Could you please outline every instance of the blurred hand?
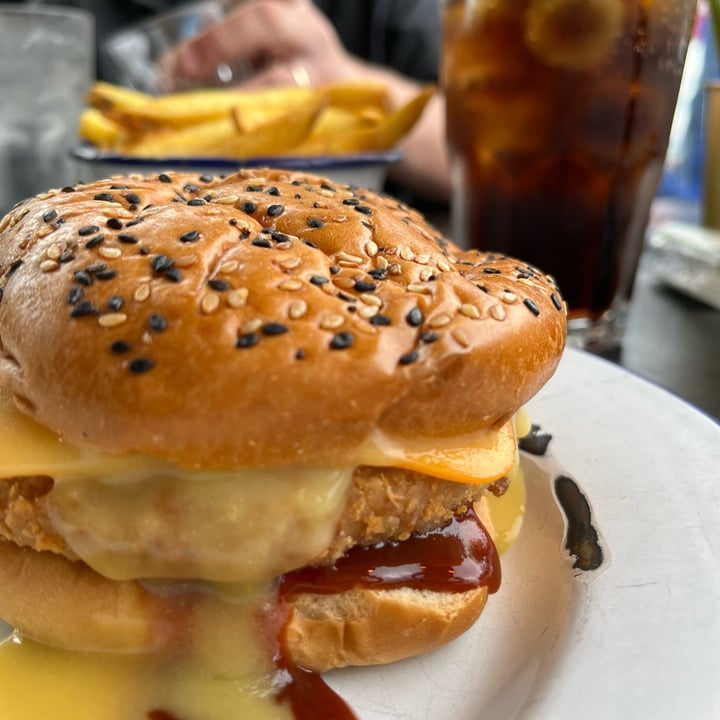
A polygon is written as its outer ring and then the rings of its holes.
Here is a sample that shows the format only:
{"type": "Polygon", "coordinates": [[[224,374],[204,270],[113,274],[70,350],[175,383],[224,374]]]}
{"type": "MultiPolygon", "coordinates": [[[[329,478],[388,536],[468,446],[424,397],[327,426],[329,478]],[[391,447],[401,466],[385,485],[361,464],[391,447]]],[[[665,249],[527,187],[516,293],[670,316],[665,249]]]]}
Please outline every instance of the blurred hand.
{"type": "Polygon", "coordinates": [[[252,68],[254,72],[241,82],[244,88],[290,85],[315,85],[345,79],[357,74],[357,61],[347,53],[330,22],[309,0],[245,0],[222,21],[183,44],[176,52],[174,68],[179,83],[198,84],[216,84],[217,68],[224,64],[233,67],[243,66],[252,68]]]}

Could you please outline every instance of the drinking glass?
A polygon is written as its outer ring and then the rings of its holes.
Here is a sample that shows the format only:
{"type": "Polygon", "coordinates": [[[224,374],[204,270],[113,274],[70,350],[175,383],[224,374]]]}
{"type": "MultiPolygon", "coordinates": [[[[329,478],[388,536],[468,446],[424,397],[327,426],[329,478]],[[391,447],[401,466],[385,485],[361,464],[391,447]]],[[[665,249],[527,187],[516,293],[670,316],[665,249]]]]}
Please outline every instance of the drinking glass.
{"type": "Polygon", "coordinates": [[[0,217],[20,200],[48,189],[71,184],[76,180],[77,169],[68,148],[76,136],[76,130],[85,95],[95,76],[94,49],[94,18],[89,12],[45,6],[0,5],[0,86],[2,93],[0,104],[0,217]]]}
{"type": "Polygon", "coordinates": [[[696,0],[444,0],[442,79],[447,98],[447,133],[453,177],[453,231],[460,244],[517,256],[554,276],[569,305],[569,343],[602,353],[619,347],[651,205],[661,175],[686,52],[692,29],[696,0]]]}

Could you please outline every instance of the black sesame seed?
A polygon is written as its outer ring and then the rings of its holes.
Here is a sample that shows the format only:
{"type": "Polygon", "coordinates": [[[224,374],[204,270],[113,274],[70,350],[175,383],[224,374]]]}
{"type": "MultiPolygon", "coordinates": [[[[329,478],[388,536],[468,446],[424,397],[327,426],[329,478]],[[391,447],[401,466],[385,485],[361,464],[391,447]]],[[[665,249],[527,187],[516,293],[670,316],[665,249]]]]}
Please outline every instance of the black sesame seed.
{"type": "Polygon", "coordinates": [[[60,263],[66,263],[72,260],[76,257],[73,251],[67,248],[62,251],[58,259],[60,263]]]}
{"type": "Polygon", "coordinates": [[[356,206],[359,205],[359,201],[355,198],[347,198],[342,201],[344,205],[356,206]]]}
{"type": "Polygon", "coordinates": [[[124,305],[124,301],[122,297],[118,295],[113,295],[108,298],[107,302],[108,308],[115,312],[120,310],[124,305]]]}
{"type": "Polygon", "coordinates": [[[324,227],[324,222],[316,218],[309,218],[308,221],[308,226],[312,228],[320,228],[324,227]]]}
{"type": "Polygon", "coordinates": [[[119,218],[111,217],[106,222],[107,227],[111,229],[119,230],[123,227],[123,223],[119,218]]]}
{"type": "Polygon", "coordinates": [[[260,339],[259,334],[252,332],[241,335],[238,339],[236,343],[236,348],[249,348],[257,345],[260,339]]]}
{"type": "Polygon", "coordinates": [[[196,193],[200,191],[200,189],[197,185],[191,184],[186,184],[183,188],[184,191],[190,193],[196,193]]]}
{"type": "Polygon", "coordinates": [[[159,332],[166,330],[168,326],[168,323],[165,317],[157,313],[152,313],[148,321],[148,325],[150,329],[159,332]]]}
{"type": "Polygon", "coordinates": [[[205,200],[204,200],[200,198],[193,198],[187,202],[188,207],[189,206],[203,206],[206,204],[205,200]]]}
{"type": "Polygon", "coordinates": [[[303,181],[299,180],[294,180],[290,183],[294,186],[301,186],[303,185],[303,181]]]}
{"type": "Polygon", "coordinates": [[[556,294],[555,293],[551,293],[550,297],[552,302],[554,306],[558,311],[562,311],[562,304],[560,300],[556,294]]]}
{"type": "Polygon", "coordinates": [[[95,195],[94,195],[93,199],[97,201],[105,201],[112,202],[114,199],[112,194],[108,193],[99,193],[95,195]]]}
{"type": "Polygon", "coordinates": [[[364,220],[360,222],[363,226],[371,230],[373,229],[373,225],[371,223],[364,220]]]}
{"type": "Polygon", "coordinates": [[[339,332],[334,335],[329,345],[330,349],[346,349],[352,346],[354,341],[354,338],[352,334],[348,332],[339,332]]]}
{"type": "Polygon", "coordinates": [[[170,268],[163,273],[165,278],[173,282],[178,282],[182,279],[182,275],[180,271],[176,268],[170,268]]]}
{"type": "Polygon", "coordinates": [[[320,189],[330,190],[328,191],[334,192],[336,191],[334,187],[333,186],[326,183],[322,183],[320,187],[322,188],[320,189]]]}
{"type": "Polygon", "coordinates": [[[278,243],[286,242],[290,242],[290,236],[275,230],[270,230],[269,233],[273,240],[278,243]]]}
{"type": "Polygon", "coordinates": [[[130,221],[126,224],[126,227],[132,227],[141,224],[146,219],[143,217],[139,217],[135,219],[130,221]]]}
{"type": "Polygon", "coordinates": [[[391,325],[392,319],[385,315],[379,314],[370,317],[369,321],[371,325],[382,326],[386,326],[391,325]]]}
{"type": "Polygon", "coordinates": [[[484,267],[482,271],[485,274],[501,274],[501,270],[498,269],[493,267],[484,267]]]}
{"type": "Polygon", "coordinates": [[[339,299],[345,302],[352,303],[356,303],[357,299],[356,298],[345,293],[341,291],[339,291],[337,296],[339,299]]]}
{"type": "Polygon", "coordinates": [[[268,207],[266,212],[269,217],[278,217],[283,213],[285,209],[284,205],[280,204],[273,204],[268,207]]]}
{"type": "Polygon", "coordinates": [[[138,204],[142,201],[140,197],[135,193],[127,193],[125,196],[128,202],[134,204],[138,204]]]}
{"type": "Polygon", "coordinates": [[[83,271],[75,271],[73,275],[75,281],[82,285],[86,286],[90,286],[92,283],[92,278],[87,272],[83,271]]]}
{"type": "Polygon", "coordinates": [[[298,349],[295,354],[295,358],[296,360],[300,360],[304,359],[306,355],[306,351],[303,349],[298,349]]]}
{"type": "Polygon", "coordinates": [[[353,209],[358,212],[367,215],[371,215],[373,212],[372,208],[368,206],[362,205],[356,205],[353,209]]]}
{"type": "Polygon", "coordinates": [[[417,307],[413,307],[407,314],[405,318],[408,324],[414,327],[418,327],[423,324],[424,317],[422,311],[417,307]]]}
{"type": "Polygon", "coordinates": [[[221,279],[210,279],[207,284],[213,289],[217,291],[222,292],[226,291],[230,289],[230,283],[225,280],[221,279]]]}
{"type": "Polygon", "coordinates": [[[114,342],[110,345],[110,349],[113,353],[118,354],[123,354],[129,352],[131,348],[131,344],[123,340],[119,340],[114,342]]]}
{"type": "Polygon", "coordinates": [[[489,291],[487,287],[483,285],[479,284],[476,284],[476,287],[485,293],[488,293],[489,291]]]}
{"type": "Polygon", "coordinates": [[[294,199],[298,200],[302,199],[302,195],[299,193],[295,193],[293,197],[294,197],[294,199]]]}
{"type": "Polygon", "coordinates": [[[525,298],[523,301],[524,304],[530,311],[536,317],[540,315],[540,310],[534,302],[529,298],[525,298]]]}
{"type": "Polygon", "coordinates": [[[385,280],[387,276],[387,269],[383,268],[377,268],[369,271],[368,270],[368,274],[374,279],[380,281],[385,280]]]}
{"type": "Polygon", "coordinates": [[[256,204],[250,201],[244,201],[241,206],[241,210],[247,214],[251,214],[255,212],[257,208],[256,204]]]}
{"type": "Polygon", "coordinates": [[[302,242],[306,245],[314,249],[318,249],[318,245],[317,245],[311,241],[307,240],[308,239],[303,239],[302,242]]]}
{"type": "Polygon", "coordinates": [[[75,305],[82,299],[84,292],[82,288],[83,287],[73,286],[68,293],[68,303],[71,305],[75,305]]]}
{"type": "Polygon", "coordinates": [[[166,174],[161,172],[158,176],[158,180],[163,183],[171,183],[172,181],[170,177],[166,174]]]}
{"type": "Polygon", "coordinates": [[[146,372],[154,368],[156,362],[151,359],[139,357],[134,359],[129,363],[128,367],[131,372],[135,374],[141,374],[146,372]]]}
{"type": "Polygon", "coordinates": [[[92,302],[88,301],[84,301],[77,303],[71,313],[71,318],[78,318],[83,317],[89,315],[95,315],[100,314],[98,310],[92,302]]]}
{"type": "Polygon", "coordinates": [[[64,186],[61,190],[62,193],[68,193],[75,192],[76,188],[73,186],[64,186]]]}
{"type": "Polygon", "coordinates": [[[98,234],[87,242],[85,246],[87,249],[91,249],[101,244],[104,240],[104,235],[98,234]]]}
{"type": "Polygon", "coordinates": [[[278,188],[274,186],[272,186],[267,189],[266,193],[269,195],[275,196],[279,196],[280,192],[278,188]]]}
{"type": "Polygon", "coordinates": [[[228,223],[232,226],[237,226],[238,222],[239,221],[235,218],[231,218],[228,223]]]}
{"type": "Polygon", "coordinates": [[[194,242],[198,240],[200,234],[198,230],[192,230],[184,233],[179,237],[179,241],[185,243],[190,243],[194,242]]]}
{"type": "Polygon", "coordinates": [[[7,273],[8,277],[14,274],[20,266],[24,263],[23,259],[18,258],[12,262],[9,268],[7,273]]]}
{"type": "Polygon", "coordinates": [[[110,186],[110,189],[117,190],[122,190],[129,189],[129,185],[121,184],[114,184],[110,186]]]}
{"type": "Polygon", "coordinates": [[[212,182],[213,178],[213,175],[207,173],[202,175],[199,178],[200,181],[204,183],[208,183],[212,182]]]}
{"type": "Polygon", "coordinates": [[[151,266],[153,270],[158,273],[162,273],[170,269],[174,266],[174,261],[170,258],[164,254],[154,255],[151,261],[151,266]]]}
{"type": "Polygon", "coordinates": [[[52,208],[43,213],[42,218],[44,222],[49,223],[53,221],[58,215],[57,210],[52,208]]]}
{"type": "Polygon", "coordinates": [[[102,270],[96,273],[96,278],[100,280],[106,281],[115,278],[117,274],[116,270],[108,268],[109,269],[102,270]]]}
{"type": "Polygon", "coordinates": [[[106,269],[107,265],[102,262],[98,262],[90,265],[85,268],[85,272],[91,274],[97,273],[106,269]]]}
{"type": "Polygon", "coordinates": [[[273,322],[264,324],[262,328],[262,334],[270,336],[274,336],[283,334],[287,332],[289,328],[284,324],[273,322]]]}
{"type": "Polygon", "coordinates": [[[375,291],[377,288],[377,284],[372,282],[364,281],[360,280],[355,282],[354,289],[358,292],[362,293],[375,291]]]}
{"type": "Polygon", "coordinates": [[[426,344],[430,344],[436,342],[440,336],[438,332],[432,331],[425,331],[420,336],[420,341],[426,344]]]}
{"type": "Polygon", "coordinates": [[[96,225],[90,225],[81,227],[78,231],[78,235],[82,236],[86,236],[95,234],[95,233],[99,232],[100,228],[96,225]]]}
{"type": "Polygon", "coordinates": [[[144,256],[149,254],[149,251],[147,247],[141,246],[138,252],[139,252],[139,254],[144,256]]]}
{"type": "Polygon", "coordinates": [[[119,242],[126,244],[136,244],[139,242],[138,238],[134,235],[127,233],[121,233],[117,235],[119,242]]]}
{"type": "Polygon", "coordinates": [[[268,248],[272,248],[272,243],[268,240],[264,238],[258,237],[252,241],[252,245],[259,247],[268,248]]]}
{"type": "Polygon", "coordinates": [[[249,192],[260,192],[264,189],[262,185],[248,185],[245,189],[249,192]]]}
{"type": "Polygon", "coordinates": [[[398,363],[401,365],[407,365],[411,364],[415,362],[419,359],[419,353],[413,350],[405,354],[400,357],[398,363]]]}
{"type": "Polygon", "coordinates": [[[328,283],[329,279],[323,276],[314,275],[309,278],[309,282],[314,285],[319,286],[328,283]]]}
{"type": "Polygon", "coordinates": [[[332,265],[334,266],[330,266],[329,269],[330,273],[334,275],[335,274],[339,273],[341,268],[338,266],[332,265]]]}

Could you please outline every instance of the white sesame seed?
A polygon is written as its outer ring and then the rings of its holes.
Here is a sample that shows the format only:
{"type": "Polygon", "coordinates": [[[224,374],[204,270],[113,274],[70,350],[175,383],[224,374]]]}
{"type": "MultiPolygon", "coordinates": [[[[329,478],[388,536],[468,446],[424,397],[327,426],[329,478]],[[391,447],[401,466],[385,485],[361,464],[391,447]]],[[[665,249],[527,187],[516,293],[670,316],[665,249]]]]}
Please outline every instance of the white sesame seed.
{"type": "Polygon", "coordinates": [[[185,268],[190,267],[198,262],[198,256],[194,254],[188,254],[175,258],[174,262],[175,266],[181,268],[185,268]]]}
{"type": "Polygon", "coordinates": [[[36,238],[43,238],[55,231],[56,227],[50,224],[46,224],[36,231],[36,238]]]}
{"type": "Polygon", "coordinates": [[[353,288],[355,284],[355,280],[350,277],[346,276],[337,276],[333,278],[333,283],[338,287],[344,289],[349,289],[353,288]]]}
{"type": "Polygon", "coordinates": [[[378,269],[387,269],[389,264],[388,260],[382,255],[378,255],[375,259],[375,263],[378,269]]]}
{"type": "Polygon", "coordinates": [[[229,260],[231,261],[226,261],[221,264],[218,269],[218,273],[225,274],[231,273],[238,269],[239,265],[239,261],[229,260]]]}
{"type": "Polygon", "coordinates": [[[419,277],[421,281],[425,282],[429,281],[432,276],[433,276],[433,272],[431,269],[427,268],[422,268],[424,269],[420,271],[419,277]]]}
{"type": "Polygon", "coordinates": [[[320,322],[320,327],[323,329],[336,329],[340,327],[344,324],[345,320],[342,315],[333,313],[325,316],[320,322]]]}
{"type": "Polygon", "coordinates": [[[106,259],[115,259],[121,257],[122,253],[121,249],[114,247],[100,246],[98,249],[98,254],[102,257],[106,259]]]}
{"type": "Polygon", "coordinates": [[[470,344],[466,334],[459,328],[454,328],[450,333],[454,340],[460,345],[464,348],[468,348],[470,344]]]}
{"type": "Polygon", "coordinates": [[[124,313],[108,313],[99,316],[98,320],[98,324],[103,327],[110,328],[119,326],[127,321],[127,315],[124,313]]]}
{"type": "Polygon", "coordinates": [[[334,197],[334,193],[326,188],[322,188],[321,190],[320,188],[319,194],[323,196],[328,198],[332,198],[334,197]]]}
{"type": "Polygon", "coordinates": [[[246,322],[241,326],[240,330],[241,334],[246,334],[250,333],[255,332],[261,328],[264,322],[259,318],[255,318],[246,322]]]}
{"type": "Polygon", "coordinates": [[[141,284],[135,291],[133,296],[135,300],[139,302],[143,302],[149,298],[151,292],[149,284],[141,284]]]}
{"type": "Polygon", "coordinates": [[[451,267],[444,259],[440,258],[437,261],[437,266],[439,270],[443,272],[447,272],[451,270],[451,267]]]}
{"type": "Polygon", "coordinates": [[[389,275],[397,276],[402,275],[402,266],[398,263],[390,263],[387,269],[389,275]]]}
{"type": "Polygon", "coordinates": [[[291,303],[289,307],[288,314],[291,319],[298,319],[304,315],[307,311],[307,303],[303,300],[296,300],[291,303]]]}
{"type": "Polygon", "coordinates": [[[518,301],[518,296],[510,291],[505,291],[501,296],[502,301],[508,304],[513,304],[518,301]]]}
{"type": "Polygon", "coordinates": [[[360,300],[367,305],[375,307],[382,307],[382,301],[379,296],[367,293],[365,293],[360,295],[360,300]]]}
{"type": "Polygon", "coordinates": [[[212,314],[218,309],[221,299],[219,293],[209,291],[201,298],[200,305],[201,311],[206,314],[212,314]]]}
{"type": "Polygon", "coordinates": [[[153,337],[151,333],[147,331],[145,331],[141,337],[141,339],[143,343],[148,345],[152,344],[153,340],[153,337]]]}
{"type": "Polygon", "coordinates": [[[59,264],[56,260],[48,259],[40,262],[40,268],[42,272],[46,273],[54,271],[58,269],[59,264]]]}
{"type": "Polygon", "coordinates": [[[506,318],[506,312],[502,305],[497,304],[490,307],[489,312],[490,316],[496,320],[501,321],[506,318]]]}
{"type": "Polygon", "coordinates": [[[375,257],[378,252],[378,245],[373,241],[368,241],[365,245],[365,251],[369,257],[375,257]]]}
{"type": "Polygon", "coordinates": [[[420,254],[415,256],[415,261],[420,264],[427,264],[430,260],[430,255],[426,254],[420,254]]]}
{"type": "Polygon", "coordinates": [[[446,314],[440,314],[435,316],[428,321],[428,325],[432,328],[439,328],[445,326],[451,322],[450,316],[446,314]]]}
{"type": "Polygon", "coordinates": [[[348,253],[344,251],[336,253],[336,259],[339,261],[344,261],[352,263],[358,265],[363,262],[363,258],[359,256],[348,253]]]}
{"type": "Polygon", "coordinates": [[[244,306],[248,297],[249,293],[248,289],[243,287],[232,290],[226,294],[225,299],[228,306],[236,309],[244,306]]]}
{"type": "Polygon", "coordinates": [[[461,305],[460,310],[461,314],[467,317],[474,319],[478,319],[481,317],[481,313],[475,305],[469,303],[465,303],[461,305]]]}
{"type": "Polygon", "coordinates": [[[303,283],[296,279],[290,279],[283,280],[280,284],[279,282],[278,288],[288,291],[295,291],[300,289],[303,287],[303,283]]]}
{"type": "Polygon", "coordinates": [[[363,318],[367,319],[374,316],[378,312],[378,308],[374,306],[370,306],[366,305],[367,306],[360,306],[357,311],[358,315],[363,318]]]}
{"type": "Polygon", "coordinates": [[[334,284],[326,283],[322,285],[321,284],[320,288],[324,293],[331,296],[335,294],[335,288],[334,284]]]}
{"type": "Polygon", "coordinates": [[[355,268],[359,267],[357,263],[343,260],[341,260],[337,262],[337,266],[348,268],[355,268]]]}
{"type": "Polygon", "coordinates": [[[284,269],[288,270],[296,268],[302,263],[301,257],[294,257],[288,258],[280,261],[279,265],[284,269]]]}
{"type": "Polygon", "coordinates": [[[214,200],[215,203],[223,205],[231,205],[236,203],[239,199],[237,195],[224,195],[226,196],[216,197],[214,200]]]}
{"type": "Polygon", "coordinates": [[[403,246],[400,250],[399,254],[401,258],[411,262],[415,257],[415,255],[411,248],[407,247],[408,246],[403,246]]]}
{"type": "Polygon", "coordinates": [[[62,252],[61,246],[57,244],[52,244],[47,248],[46,255],[49,259],[55,260],[59,259],[62,252]]]}
{"type": "Polygon", "coordinates": [[[417,283],[410,283],[406,288],[408,292],[423,294],[430,294],[431,292],[430,288],[426,285],[421,284],[417,283]]]}
{"type": "Polygon", "coordinates": [[[336,215],[331,218],[331,221],[337,223],[343,223],[347,221],[347,216],[345,215],[336,215]]]}
{"type": "Polygon", "coordinates": [[[322,209],[325,209],[329,207],[328,205],[329,204],[324,201],[315,201],[314,206],[314,207],[322,209]]]}

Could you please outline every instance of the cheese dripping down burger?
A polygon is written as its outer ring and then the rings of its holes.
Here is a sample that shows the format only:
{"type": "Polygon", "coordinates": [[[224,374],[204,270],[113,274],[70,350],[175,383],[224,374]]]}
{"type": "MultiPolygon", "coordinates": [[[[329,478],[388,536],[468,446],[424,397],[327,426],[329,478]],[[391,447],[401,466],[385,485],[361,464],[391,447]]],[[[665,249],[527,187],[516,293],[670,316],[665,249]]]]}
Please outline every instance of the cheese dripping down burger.
{"type": "MultiPolygon", "coordinates": [[[[566,311],[553,280],[519,260],[459,249],[438,235],[417,212],[389,197],[302,173],[264,169],[220,177],[177,174],[119,177],[42,194],[15,207],[0,223],[0,331],[4,429],[0,459],[0,614],[22,637],[72,651],[107,651],[178,658],[203,644],[200,632],[222,639],[256,634],[266,700],[304,717],[292,690],[308,673],[351,664],[386,663],[439,647],[471,626],[500,580],[493,542],[475,512],[488,492],[501,493],[518,454],[513,418],[554,372],[564,346],[566,311]],[[250,603],[255,631],[235,618],[250,603]],[[219,617],[230,626],[208,632],[219,617]]],[[[158,690],[137,717],[195,717],[158,690]]]]}

